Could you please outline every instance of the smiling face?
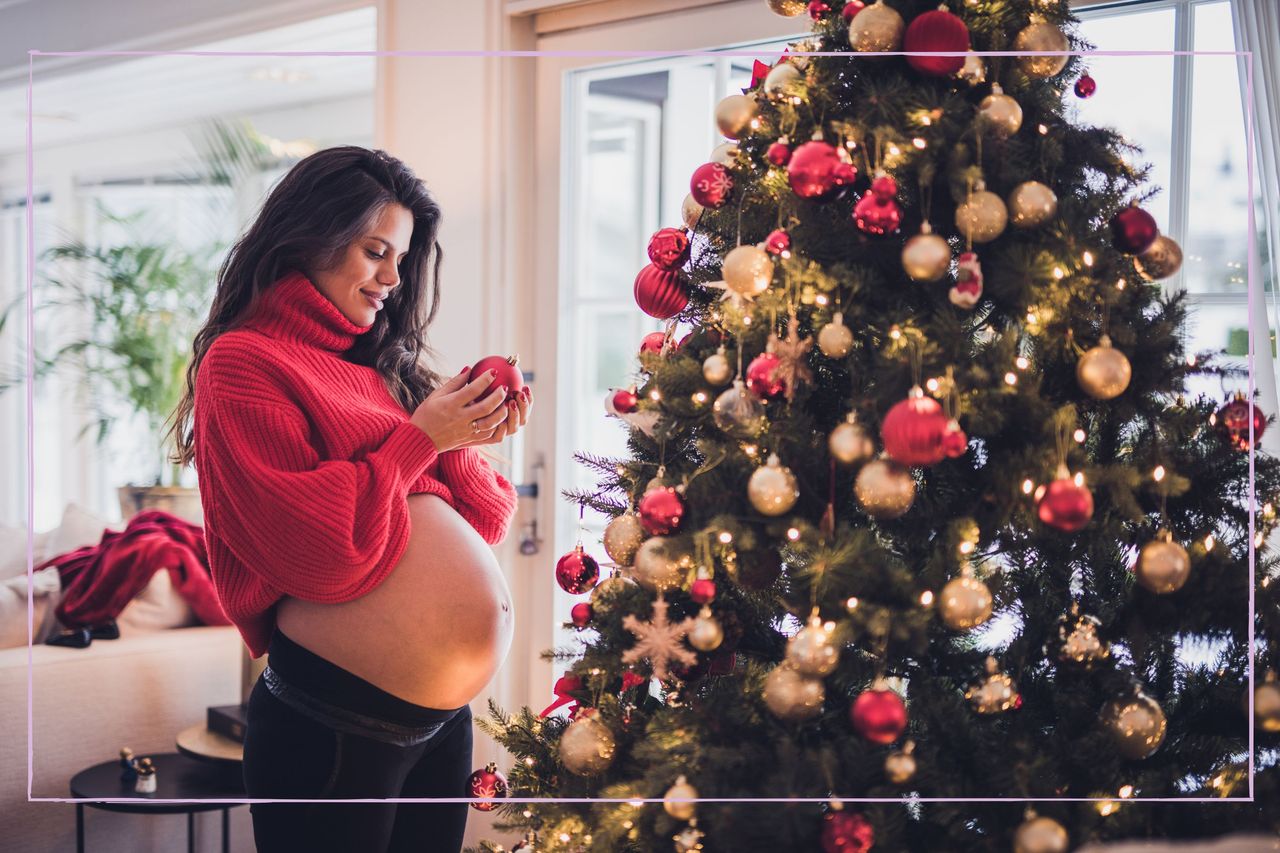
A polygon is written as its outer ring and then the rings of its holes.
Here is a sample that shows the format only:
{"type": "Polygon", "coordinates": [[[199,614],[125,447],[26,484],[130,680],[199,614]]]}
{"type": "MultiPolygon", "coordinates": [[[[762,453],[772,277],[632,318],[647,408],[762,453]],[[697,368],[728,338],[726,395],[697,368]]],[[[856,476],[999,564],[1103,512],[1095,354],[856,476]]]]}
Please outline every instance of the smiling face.
{"type": "Polygon", "coordinates": [[[372,325],[387,295],[400,284],[399,265],[407,253],[413,229],[413,218],[409,210],[400,204],[388,204],[383,207],[369,229],[348,246],[337,265],[328,270],[314,272],[311,276],[312,283],[353,323],[363,327],[372,325]]]}

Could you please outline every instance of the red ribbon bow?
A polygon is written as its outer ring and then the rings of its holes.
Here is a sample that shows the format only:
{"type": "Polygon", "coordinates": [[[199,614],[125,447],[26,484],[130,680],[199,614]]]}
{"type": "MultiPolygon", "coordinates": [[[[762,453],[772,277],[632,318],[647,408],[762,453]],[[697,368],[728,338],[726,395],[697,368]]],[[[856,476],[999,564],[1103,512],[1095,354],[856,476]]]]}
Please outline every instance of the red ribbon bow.
{"type": "Polygon", "coordinates": [[[568,693],[582,689],[583,685],[582,681],[578,676],[566,675],[558,679],[553,689],[558,699],[541,712],[539,716],[543,719],[562,706],[572,703],[569,712],[570,720],[577,716],[578,710],[578,704],[568,693]]]}
{"type": "MultiPolygon", "coordinates": [[[[773,66],[768,65],[758,60],[754,60],[752,76],[748,89],[754,88],[766,78],[773,66]]],[[[783,61],[787,54],[787,49],[784,49],[777,62],[783,61]]]]}

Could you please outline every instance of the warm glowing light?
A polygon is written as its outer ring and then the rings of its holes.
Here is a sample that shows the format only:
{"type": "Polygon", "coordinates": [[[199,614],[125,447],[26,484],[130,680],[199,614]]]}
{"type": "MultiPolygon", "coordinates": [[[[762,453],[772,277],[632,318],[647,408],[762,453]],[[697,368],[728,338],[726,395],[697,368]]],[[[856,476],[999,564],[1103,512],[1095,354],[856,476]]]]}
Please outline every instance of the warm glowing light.
{"type": "MultiPolygon", "coordinates": [[[[824,294],[819,294],[815,297],[815,301],[818,305],[823,306],[827,305],[829,301],[828,297],[824,294]]],[[[790,256],[789,252],[785,252],[782,257],[788,257],[790,256]]]]}
{"type": "Polygon", "coordinates": [[[1048,132],[1048,127],[1044,124],[1039,124],[1038,130],[1041,135],[1046,135],[1048,132]]]}
{"type": "Polygon", "coordinates": [[[525,758],[524,761],[525,765],[530,767],[534,766],[535,762],[534,758],[530,756],[525,758]]]}
{"type": "Polygon", "coordinates": [[[1123,290],[1126,285],[1125,279],[1121,278],[1117,280],[1116,286],[1117,290],[1123,290]]]}
{"type": "Polygon", "coordinates": [[[902,336],[902,331],[896,324],[890,327],[889,333],[889,337],[893,340],[898,341],[902,336]]]}
{"type": "Polygon", "coordinates": [[[1196,356],[1194,354],[1186,356],[1186,363],[1188,367],[1194,367],[1197,362],[1196,356]]]}
{"type": "Polygon", "coordinates": [[[859,604],[859,601],[857,597],[851,597],[847,600],[846,605],[847,609],[851,611],[856,610],[859,604]]]}
{"type": "Polygon", "coordinates": [[[1005,374],[1004,380],[1008,385],[1012,386],[1016,385],[1017,381],[1017,376],[1013,372],[1009,372],[1005,374]]]}
{"type": "Polygon", "coordinates": [[[758,452],[758,447],[753,444],[748,444],[743,447],[744,453],[751,457],[755,457],[758,452]]]}
{"type": "Polygon", "coordinates": [[[787,538],[792,541],[798,540],[800,536],[800,532],[797,528],[792,527],[787,530],[787,538]]]}
{"type": "Polygon", "coordinates": [[[1118,792],[1120,797],[1126,799],[1132,797],[1134,793],[1134,786],[1126,784],[1120,788],[1118,792]]]}
{"type": "Polygon", "coordinates": [[[1016,367],[1021,370],[1024,370],[1028,368],[1030,363],[1028,359],[1024,356],[1019,356],[1015,361],[1016,367]]]}
{"type": "Polygon", "coordinates": [[[1167,470],[1161,465],[1157,465],[1153,471],[1153,478],[1157,483],[1163,480],[1167,470]]]}
{"type": "Polygon", "coordinates": [[[532,816],[532,812],[528,810],[524,810],[522,814],[526,818],[531,818],[532,816]]]}
{"type": "Polygon", "coordinates": [[[622,824],[623,828],[628,829],[632,828],[633,824],[632,820],[625,820],[622,824]]]}
{"type": "Polygon", "coordinates": [[[1084,251],[1082,257],[1085,266],[1090,267],[1094,264],[1094,257],[1090,251],[1084,251]]]}
{"type": "Polygon", "coordinates": [[[1216,542],[1216,540],[1213,534],[1208,534],[1204,540],[1204,545],[1206,552],[1212,550],[1216,542]]]}
{"type": "Polygon", "coordinates": [[[1074,440],[1078,443],[1083,443],[1086,438],[1086,432],[1082,429],[1078,428],[1074,431],[1073,436],[1074,440]]]}
{"type": "Polygon", "coordinates": [[[1059,266],[1055,266],[1053,269],[1053,275],[1056,280],[1062,280],[1065,276],[1065,271],[1059,266]]]}
{"type": "Polygon", "coordinates": [[[559,836],[559,840],[563,843],[568,843],[571,839],[571,835],[568,833],[561,833],[559,836]]]}
{"type": "Polygon", "coordinates": [[[652,400],[657,401],[661,400],[661,395],[659,389],[654,389],[650,392],[649,396],[652,400]]]}
{"type": "Polygon", "coordinates": [[[707,402],[708,396],[704,391],[700,391],[691,396],[695,403],[701,404],[707,402]]]}
{"type": "Polygon", "coordinates": [[[1084,484],[1084,477],[1083,472],[1077,472],[1072,479],[1074,483],[1077,487],[1082,487],[1084,484]]]}
{"type": "Polygon", "coordinates": [[[644,803],[642,799],[634,799],[630,800],[628,804],[633,808],[638,809],[642,807],[644,803]]]}
{"type": "Polygon", "coordinates": [[[930,378],[926,383],[926,388],[932,393],[936,393],[940,385],[938,378],[930,378]]]}
{"type": "Polygon", "coordinates": [[[727,531],[721,531],[719,535],[719,541],[724,544],[728,544],[732,542],[733,538],[731,532],[726,530],[727,531]]]}
{"type": "Polygon", "coordinates": [[[934,600],[934,595],[932,591],[925,590],[921,595],[920,600],[922,605],[926,607],[931,606],[934,600]]]}
{"type": "Polygon", "coordinates": [[[1110,815],[1118,810],[1118,804],[1109,800],[1102,800],[1097,806],[1099,814],[1105,817],[1110,815]]]}
{"type": "Polygon", "coordinates": [[[919,137],[913,138],[913,144],[915,148],[919,149],[923,149],[927,147],[927,143],[925,139],[919,137]]]}
{"type": "Polygon", "coordinates": [[[1022,490],[1024,494],[1031,494],[1034,488],[1034,482],[1030,479],[1025,479],[1022,485],[1022,490]]]}
{"type": "Polygon", "coordinates": [[[750,126],[753,130],[760,128],[760,122],[758,118],[753,118],[750,122],[750,126]]]}
{"type": "Polygon", "coordinates": [[[892,156],[896,156],[900,155],[901,151],[896,145],[890,144],[888,148],[888,153],[892,156]]]}

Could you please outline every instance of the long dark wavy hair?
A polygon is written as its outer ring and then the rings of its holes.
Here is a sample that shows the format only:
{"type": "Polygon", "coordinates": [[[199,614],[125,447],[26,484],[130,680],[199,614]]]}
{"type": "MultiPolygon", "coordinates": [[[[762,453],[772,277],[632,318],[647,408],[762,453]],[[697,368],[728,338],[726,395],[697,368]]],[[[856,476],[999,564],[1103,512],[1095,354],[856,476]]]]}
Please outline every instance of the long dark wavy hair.
{"type": "Polygon", "coordinates": [[[182,399],[166,421],[165,440],[175,447],[169,461],[185,466],[194,460],[193,414],[195,381],[203,357],[213,341],[248,317],[261,294],[293,269],[308,275],[337,266],[351,243],[367,232],[387,204],[400,204],[413,216],[412,238],[400,268],[401,283],[389,295],[385,310],[378,311],[372,328],[362,333],[343,358],[378,370],[392,395],[411,413],[444,379],[426,363],[436,355],[426,342],[426,330],[437,313],[440,301],[439,276],[443,253],[437,237],[442,215],[438,204],[407,164],[383,151],[354,146],[340,146],[317,151],[297,163],[270,192],[256,220],[229,251],[220,268],[208,318],[195,336],[182,399]],[[428,262],[435,252],[428,297],[428,262]]]}

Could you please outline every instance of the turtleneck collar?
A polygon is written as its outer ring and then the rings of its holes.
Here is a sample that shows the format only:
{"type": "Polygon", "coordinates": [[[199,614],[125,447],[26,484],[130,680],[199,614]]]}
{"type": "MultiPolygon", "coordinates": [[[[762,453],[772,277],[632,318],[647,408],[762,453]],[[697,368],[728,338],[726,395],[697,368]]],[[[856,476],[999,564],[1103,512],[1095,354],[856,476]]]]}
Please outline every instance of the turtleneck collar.
{"type": "Polygon", "coordinates": [[[290,271],[260,295],[257,308],[244,325],[261,331],[273,337],[292,340],[337,353],[343,353],[351,347],[359,335],[369,330],[373,326],[360,326],[351,322],[302,272],[290,271]]]}

